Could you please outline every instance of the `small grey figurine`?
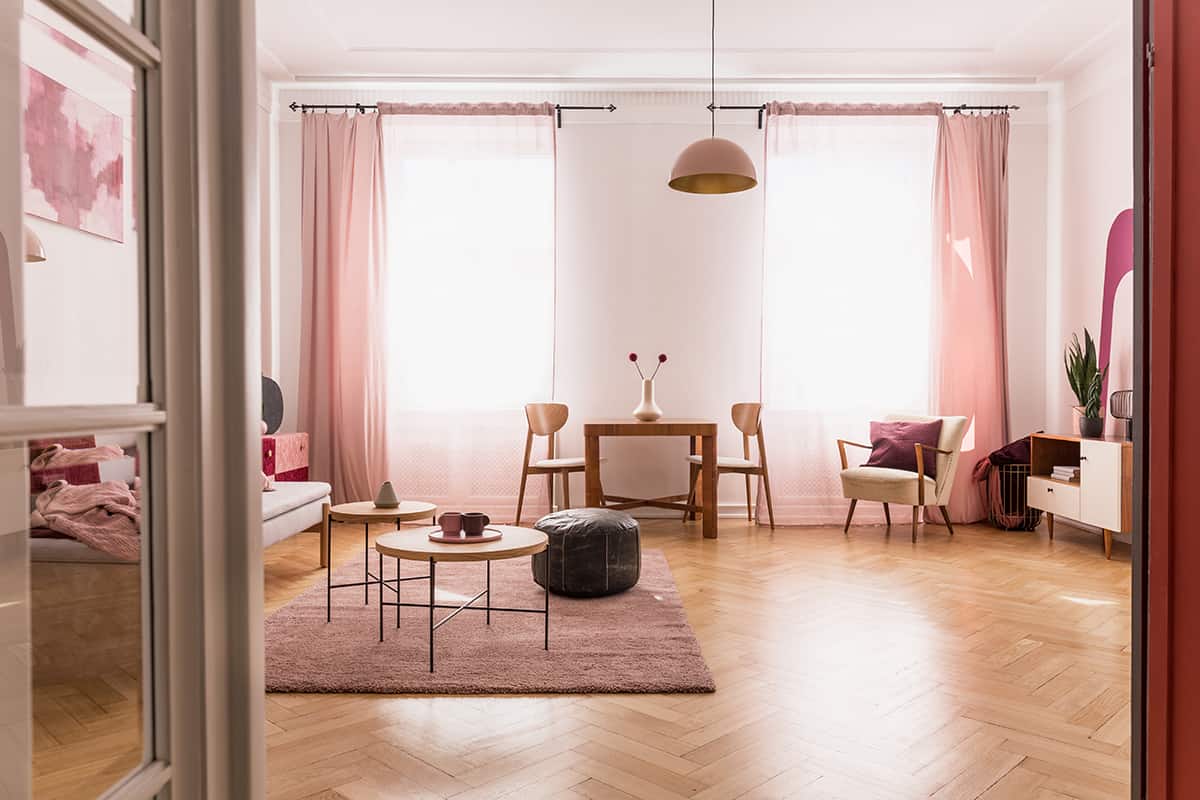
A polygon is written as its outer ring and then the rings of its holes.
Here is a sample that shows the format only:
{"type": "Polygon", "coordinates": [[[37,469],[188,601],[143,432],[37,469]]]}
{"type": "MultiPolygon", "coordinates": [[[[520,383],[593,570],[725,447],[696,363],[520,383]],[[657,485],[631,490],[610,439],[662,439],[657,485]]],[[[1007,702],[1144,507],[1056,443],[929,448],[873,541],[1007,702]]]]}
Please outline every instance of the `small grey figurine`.
{"type": "Polygon", "coordinates": [[[392,484],[391,481],[385,481],[380,488],[374,503],[377,508],[396,508],[400,505],[400,501],[392,484]]]}

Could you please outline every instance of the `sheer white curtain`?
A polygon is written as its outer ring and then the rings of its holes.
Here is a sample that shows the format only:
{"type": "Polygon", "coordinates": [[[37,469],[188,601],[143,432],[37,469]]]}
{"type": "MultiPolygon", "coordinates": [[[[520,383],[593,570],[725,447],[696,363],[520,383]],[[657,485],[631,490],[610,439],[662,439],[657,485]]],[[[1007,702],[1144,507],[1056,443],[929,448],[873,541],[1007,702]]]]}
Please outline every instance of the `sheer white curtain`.
{"type": "MultiPolygon", "coordinates": [[[[937,116],[908,110],[900,115],[822,109],[820,113],[788,113],[769,116],[766,141],[764,303],[762,366],[764,421],[777,520],[792,524],[840,523],[845,514],[835,440],[841,437],[868,444],[869,421],[891,412],[927,413],[930,403],[931,200],[937,116]]],[[[863,508],[861,520],[882,519],[882,509],[863,508]]],[[[865,461],[867,451],[860,451],[853,463],[865,461]]]]}
{"type": "MultiPolygon", "coordinates": [[[[484,511],[506,522],[514,512],[525,434],[524,403],[551,398],[553,388],[555,255],[554,245],[555,173],[553,120],[546,114],[485,114],[468,109],[466,114],[394,112],[382,117],[389,246],[387,302],[388,348],[389,472],[402,497],[435,501],[440,507],[484,511]]],[[[533,503],[546,502],[535,493],[533,503]]]]}

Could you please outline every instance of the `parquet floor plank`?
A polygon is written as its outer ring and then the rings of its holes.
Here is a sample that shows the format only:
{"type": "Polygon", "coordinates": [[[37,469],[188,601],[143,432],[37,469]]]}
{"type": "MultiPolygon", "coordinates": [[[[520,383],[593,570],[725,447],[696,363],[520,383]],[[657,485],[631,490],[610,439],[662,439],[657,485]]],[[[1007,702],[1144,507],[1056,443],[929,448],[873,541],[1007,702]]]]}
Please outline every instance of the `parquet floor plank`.
{"type": "MultiPolygon", "coordinates": [[[[776,529],[725,519],[719,540],[703,540],[695,523],[643,520],[643,547],[663,549],[719,691],[709,695],[495,696],[267,695],[269,795],[273,800],[371,800],[402,798],[609,800],[819,798],[862,800],[1104,800],[1127,797],[1129,781],[1130,571],[1128,546],[1117,544],[1112,562],[1102,558],[1097,538],[1064,525],[1053,543],[1044,533],[1004,533],[980,526],[958,526],[953,539],[933,525],[912,545],[903,524],[889,536],[879,527],[776,529]]],[[[77,790],[88,769],[102,772],[137,713],[138,682],[130,674],[116,673],[75,685],[39,687],[35,693],[38,797],[85,797],[77,790]]],[[[272,612],[324,577],[316,562],[316,533],[302,533],[265,551],[265,608],[272,612]]],[[[334,537],[335,562],[361,556],[355,537],[334,537]]]]}

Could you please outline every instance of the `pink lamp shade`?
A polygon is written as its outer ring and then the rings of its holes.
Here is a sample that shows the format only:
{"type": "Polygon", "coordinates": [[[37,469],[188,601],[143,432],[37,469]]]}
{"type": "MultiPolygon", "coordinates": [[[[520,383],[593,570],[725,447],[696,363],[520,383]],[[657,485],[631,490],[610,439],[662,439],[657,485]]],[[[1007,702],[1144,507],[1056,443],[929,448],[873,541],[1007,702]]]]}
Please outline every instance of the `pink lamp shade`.
{"type": "Polygon", "coordinates": [[[733,141],[718,137],[710,137],[696,141],[683,150],[675,161],[668,184],[670,188],[680,191],[699,194],[721,194],[745,191],[757,185],[756,171],[753,162],[745,151],[733,141]]]}
{"type": "Polygon", "coordinates": [[[45,261],[46,257],[43,245],[40,239],[28,224],[23,224],[24,261],[28,263],[45,261]]]}

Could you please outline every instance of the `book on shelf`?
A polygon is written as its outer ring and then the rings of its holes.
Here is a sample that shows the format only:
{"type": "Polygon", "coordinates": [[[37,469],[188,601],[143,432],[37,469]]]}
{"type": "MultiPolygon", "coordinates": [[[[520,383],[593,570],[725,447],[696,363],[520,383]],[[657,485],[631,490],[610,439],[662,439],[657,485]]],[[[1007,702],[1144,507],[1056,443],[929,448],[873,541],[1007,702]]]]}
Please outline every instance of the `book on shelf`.
{"type": "Polygon", "coordinates": [[[1051,477],[1060,480],[1071,481],[1075,481],[1079,479],[1080,472],[1080,468],[1076,466],[1052,466],[1051,477]]]}

